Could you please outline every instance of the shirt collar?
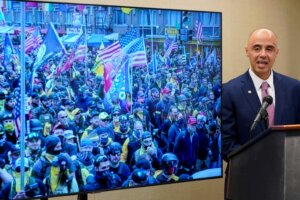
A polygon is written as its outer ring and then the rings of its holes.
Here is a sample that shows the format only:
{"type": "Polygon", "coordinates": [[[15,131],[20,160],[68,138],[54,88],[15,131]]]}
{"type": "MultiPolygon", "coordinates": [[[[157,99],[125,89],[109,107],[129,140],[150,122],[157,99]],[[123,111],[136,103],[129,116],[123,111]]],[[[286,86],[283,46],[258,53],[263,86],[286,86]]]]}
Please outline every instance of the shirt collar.
{"type": "Polygon", "coordinates": [[[273,70],[271,70],[271,73],[267,80],[265,80],[264,80],[259,77],[253,72],[251,68],[249,68],[249,73],[252,80],[253,80],[256,91],[260,90],[261,84],[265,81],[269,84],[269,86],[273,91],[274,89],[273,74],[273,70]]]}

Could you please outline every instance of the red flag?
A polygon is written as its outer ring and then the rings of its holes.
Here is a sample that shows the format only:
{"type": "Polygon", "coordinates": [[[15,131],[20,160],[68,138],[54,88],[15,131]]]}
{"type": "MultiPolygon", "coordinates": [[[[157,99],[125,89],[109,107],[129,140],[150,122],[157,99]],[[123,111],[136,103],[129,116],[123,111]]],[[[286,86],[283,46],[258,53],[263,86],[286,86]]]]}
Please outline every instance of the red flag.
{"type": "Polygon", "coordinates": [[[104,92],[107,93],[111,87],[112,86],[113,74],[113,64],[108,62],[109,63],[105,63],[104,66],[104,75],[103,73],[104,81],[104,92]]]}

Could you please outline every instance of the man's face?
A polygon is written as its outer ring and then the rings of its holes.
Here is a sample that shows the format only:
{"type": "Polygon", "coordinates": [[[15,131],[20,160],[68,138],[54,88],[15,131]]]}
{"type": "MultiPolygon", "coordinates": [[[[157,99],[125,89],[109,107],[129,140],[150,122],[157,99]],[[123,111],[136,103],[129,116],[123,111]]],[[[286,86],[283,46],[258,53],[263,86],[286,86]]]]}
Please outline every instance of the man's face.
{"type": "Polygon", "coordinates": [[[272,68],[279,51],[278,47],[277,46],[277,39],[275,35],[270,31],[265,29],[262,29],[255,31],[249,38],[247,47],[245,49],[250,62],[252,71],[259,77],[264,80],[266,80],[269,76],[271,72],[271,68],[272,68]]]}
{"type": "Polygon", "coordinates": [[[110,154],[109,153],[110,162],[113,164],[117,164],[120,160],[121,156],[121,152],[119,151],[115,152],[114,152],[110,154]]]}
{"type": "Polygon", "coordinates": [[[140,123],[136,123],[134,127],[135,132],[137,133],[136,137],[140,137],[143,132],[143,125],[140,123]]]}
{"type": "Polygon", "coordinates": [[[39,149],[41,144],[41,140],[38,138],[32,138],[28,140],[27,143],[28,148],[34,151],[38,150],[39,149]]]}
{"type": "Polygon", "coordinates": [[[68,124],[68,117],[66,113],[67,112],[60,111],[62,112],[59,112],[58,116],[58,120],[61,124],[66,125],[68,124]]]}
{"type": "Polygon", "coordinates": [[[41,101],[44,107],[45,106],[47,108],[49,108],[50,107],[52,102],[51,101],[50,99],[43,99],[45,100],[41,101]]]}
{"type": "Polygon", "coordinates": [[[110,162],[107,160],[108,161],[100,162],[98,169],[99,173],[100,172],[108,171],[110,167],[110,162]]]}
{"type": "Polygon", "coordinates": [[[7,104],[10,108],[14,108],[14,107],[16,104],[16,100],[14,99],[10,99],[7,103],[7,104]]]}
{"type": "Polygon", "coordinates": [[[57,136],[64,135],[64,131],[65,130],[61,129],[58,128],[54,130],[53,134],[57,136]]]}
{"type": "Polygon", "coordinates": [[[147,150],[147,148],[152,146],[152,138],[150,137],[148,138],[146,138],[142,140],[142,144],[147,150]]]}
{"type": "Polygon", "coordinates": [[[178,109],[177,108],[173,108],[171,112],[171,115],[170,115],[172,119],[176,119],[178,115],[178,109]]]}

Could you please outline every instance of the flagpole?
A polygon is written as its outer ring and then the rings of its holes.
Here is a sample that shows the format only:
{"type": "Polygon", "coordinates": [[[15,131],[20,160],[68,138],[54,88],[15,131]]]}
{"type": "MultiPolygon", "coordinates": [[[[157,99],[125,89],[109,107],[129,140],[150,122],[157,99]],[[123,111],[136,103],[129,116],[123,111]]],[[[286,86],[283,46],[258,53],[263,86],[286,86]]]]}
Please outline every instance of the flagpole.
{"type": "Polygon", "coordinates": [[[21,178],[20,182],[21,186],[21,190],[19,191],[24,191],[24,178],[25,170],[24,166],[25,160],[25,133],[26,127],[25,120],[26,122],[25,115],[25,66],[25,54],[24,56],[25,48],[25,2],[20,2],[21,4],[21,35],[20,33],[21,39],[21,63],[20,61],[21,67],[21,77],[20,81],[21,81],[20,87],[21,99],[21,103],[20,108],[21,106],[20,113],[21,124],[20,139],[21,161],[21,178]]]}
{"type": "MultiPolygon", "coordinates": [[[[130,114],[132,114],[133,104],[133,73],[132,62],[130,58],[129,59],[129,67],[131,80],[129,84],[130,85],[131,85],[130,91],[131,89],[130,93],[131,97],[131,104],[132,102],[131,107],[130,114]]],[[[130,81],[130,78],[129,79],[130,81]]]]}
{"type": "Polygon", "coordinates": [[[87,82],[88,76],[87,61],[86,63],[87,59],[87,53],[88,49],[87,42],[87,19],[88,11],[85,7],[83,11],[83,12],[85,24],[84,27],[85,27],[84,31],[85,37],[85,43],[87,50],[86,48],[85,57],[85,63],[84,61],[85,65],[85,82],[87,82]]]}
{"type": "Polygon", "coordinates": [[[150,15],[150,20],[151,34],[151,59],[153,56],[153,44],[154,46],[153,41],[153,13],[152,9],[149,9],[150,15]]]}

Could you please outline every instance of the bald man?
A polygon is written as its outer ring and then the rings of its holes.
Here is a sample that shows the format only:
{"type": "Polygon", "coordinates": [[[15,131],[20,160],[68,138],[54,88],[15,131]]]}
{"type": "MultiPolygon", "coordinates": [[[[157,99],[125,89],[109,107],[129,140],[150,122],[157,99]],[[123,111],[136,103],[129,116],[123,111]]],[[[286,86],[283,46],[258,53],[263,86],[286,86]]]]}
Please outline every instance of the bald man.
{"type": "Polygon", "coordinates": [[[264,132],[271,125],[278,125],[295,124],[300,123],[300,82],[296,80],[278,73],[272,69],[279,51],[278,44],[278,39],[275,33],[268,29],[263,28],[253,31],[250,35],[245,50],[250,62],[250,68],[243,74],[231,80],[223,85],[222,94],[222,156],[225,161],[229,153],[252,138],[264,132]],[[267,91],[269,95],[273,97],[273,107],[275,110],[272,120],[266,124],[266,120],[260,120],[255,128],[250,132],[251,126],[258,112],[262,105],[262,90],[261,86],[263,82],[267,82],[267,91]]]}

